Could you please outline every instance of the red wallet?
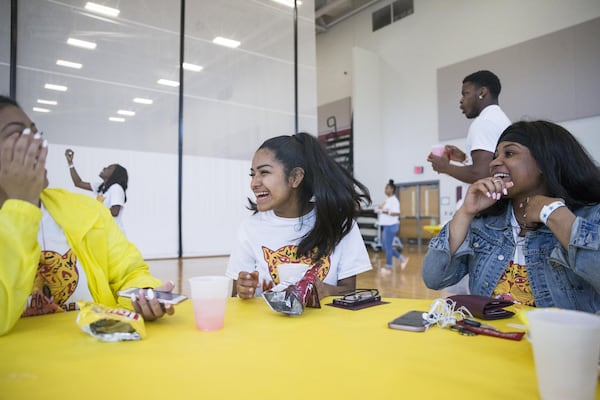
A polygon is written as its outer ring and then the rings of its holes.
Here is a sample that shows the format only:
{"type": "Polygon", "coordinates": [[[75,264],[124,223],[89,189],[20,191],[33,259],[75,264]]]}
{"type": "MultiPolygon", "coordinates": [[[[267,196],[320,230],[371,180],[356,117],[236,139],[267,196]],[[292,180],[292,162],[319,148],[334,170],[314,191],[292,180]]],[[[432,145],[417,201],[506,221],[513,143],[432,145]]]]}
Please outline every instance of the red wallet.
{"type": "Polygon", "coordinates": [[[454,295],[447,298],[456,302],[455,310],[462,306],[468,309],[474,317],[486,320],[491,320],[509,318],[513,316],[514,312],[503,309],[514,304],[514,303],[510,301],[478,295],[454,295]]]}

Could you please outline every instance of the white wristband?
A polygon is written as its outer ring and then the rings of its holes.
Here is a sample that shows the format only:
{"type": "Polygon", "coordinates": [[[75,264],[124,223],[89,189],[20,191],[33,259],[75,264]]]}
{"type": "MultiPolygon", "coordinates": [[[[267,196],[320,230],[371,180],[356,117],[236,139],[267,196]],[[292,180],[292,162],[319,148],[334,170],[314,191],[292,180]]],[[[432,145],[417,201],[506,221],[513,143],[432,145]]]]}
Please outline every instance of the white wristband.
{"type": "Polygon", "coordinates": [[[75,168],[74,164],[69,164],[69,168],[75,168]]]}
{"type": "Polygon", "coordinates": [[[548,205],[544,205],[541,210],[540,213],[539,217],[542,223],[546,224],[548,219],[550,216],[552,212],[561,207],[565,207],[566,206],[564,202],[562,201],[555,201],[548,205]]]}

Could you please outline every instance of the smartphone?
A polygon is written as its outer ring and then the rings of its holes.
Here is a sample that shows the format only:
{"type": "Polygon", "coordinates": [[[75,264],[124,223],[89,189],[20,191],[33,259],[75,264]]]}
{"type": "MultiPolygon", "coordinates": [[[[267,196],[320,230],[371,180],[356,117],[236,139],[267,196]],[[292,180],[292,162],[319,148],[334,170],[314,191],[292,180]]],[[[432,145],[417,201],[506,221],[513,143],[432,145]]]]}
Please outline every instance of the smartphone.
{"type": "Polygon", "coordinates": [[[388,327],[392,329],[406,330],[409,331],[421,332],[427,330],[430,324],[425,320],[423,318],[424,311],[418,311],[414,310],[406,313],[396,318],[388,323],[388,327]]]}
{"type": "MultiPolygon", "coordinates": [[[[158,291],[154,290],[155,295],[159,303],[167,304],[171,304],[173,305],[178,304],[187,299],[188,298],[184,295],[176,293],[158,291]]],[[[134,294],[138,295],[140,288],[130,288],[118,292],[119,297],[126,297],[130,298],[134,294]]]]}

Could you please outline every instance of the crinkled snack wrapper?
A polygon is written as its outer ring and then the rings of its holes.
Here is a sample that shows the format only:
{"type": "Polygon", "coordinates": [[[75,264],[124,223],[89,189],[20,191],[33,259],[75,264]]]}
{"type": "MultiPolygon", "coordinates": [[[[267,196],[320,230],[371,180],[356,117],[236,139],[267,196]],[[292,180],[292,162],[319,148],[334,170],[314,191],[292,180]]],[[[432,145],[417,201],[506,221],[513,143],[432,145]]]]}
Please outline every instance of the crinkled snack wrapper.
{"type": "Polygon", "coordinates": [[[146,335],[144,321],[141,315],[133,311],[122,308],[108,307],[103,305],[85,301],[79,301],[78,304],[80,310],[76,320],[81,329],[85,332],[101,341],[110,342],[142,340],[146,335]]]}
{"type": "Polygon", "coordinates": [[[317,278],[317,272],[322,262],[313,265],[296,284],[289,285],[288,287],[281,291],[270,290],[263,293],[263,297],[272,310],[290,315],[301,315],[306,307],[321,308],[316,286],[314,284],[317,278]]]}

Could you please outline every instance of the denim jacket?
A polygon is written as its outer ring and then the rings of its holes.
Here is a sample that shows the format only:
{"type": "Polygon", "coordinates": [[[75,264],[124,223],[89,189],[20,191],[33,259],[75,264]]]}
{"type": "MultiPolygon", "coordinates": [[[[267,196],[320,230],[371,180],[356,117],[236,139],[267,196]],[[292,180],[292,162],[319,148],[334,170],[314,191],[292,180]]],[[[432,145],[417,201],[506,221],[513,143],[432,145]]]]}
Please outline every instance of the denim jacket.
{"type": "MultiPolygon", "coordinates": [[[[564,249],[558,240],[545,225],[534,231],[527,231],[524,252],[527,272],[536,307],[556,307],[597,313],[600,309],[600,204],[596,205],[583,207],[574,212],[576,219],[572,227],[568,251],[564,249]]],[[[502,215],[475,218],[472,222],[464,241],[451,258],[449,248],[449,233],[448,224],[430,242],[428,251],[425,255],[423,269],[423,279],[429,288],[439,290],[454,284],[469,273],[469,286],[471,293],[486,296],[491,296],[508,263],[513,257],[515,246],[511,224],[511,204],[502,215]]]]}

